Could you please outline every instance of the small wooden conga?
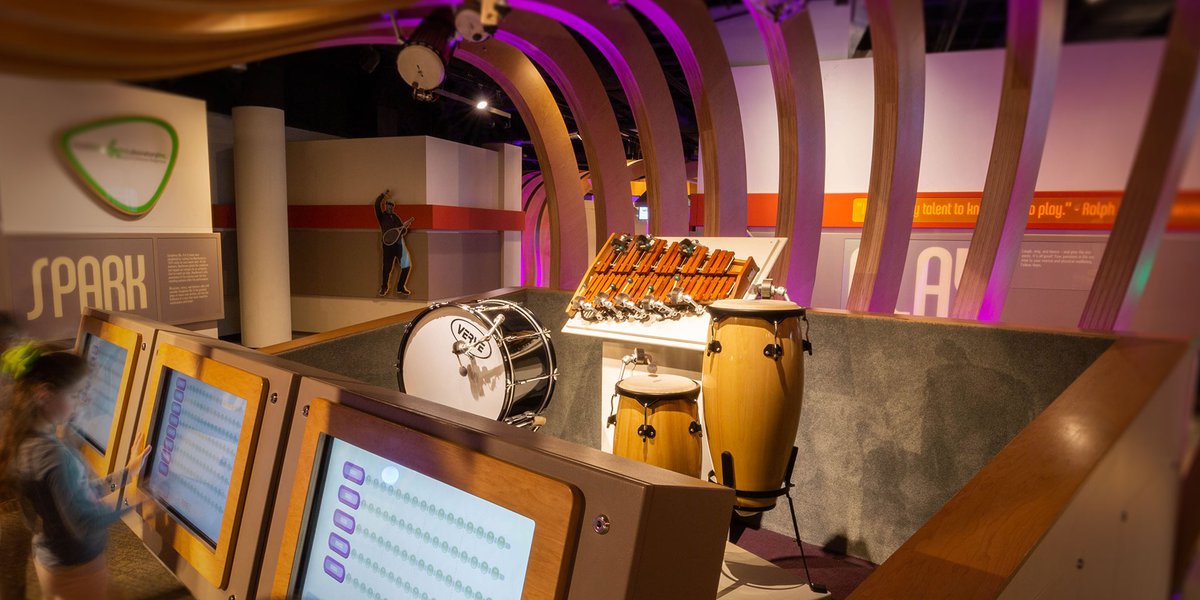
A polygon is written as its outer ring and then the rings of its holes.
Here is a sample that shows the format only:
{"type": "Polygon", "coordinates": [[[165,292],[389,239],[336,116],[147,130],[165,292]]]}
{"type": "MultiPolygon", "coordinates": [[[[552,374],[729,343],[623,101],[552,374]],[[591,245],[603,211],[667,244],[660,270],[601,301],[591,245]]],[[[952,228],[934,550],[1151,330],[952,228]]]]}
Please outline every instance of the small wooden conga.
{"type": "Polygon", "coordinates": [[[803,392],[803,366],[804,332],[800,321],[806,310],[792,302],[777,300],[731,300],[719,300],[708,306],[712,318],[702,370],[704,402],[704,422],[717,483],[727,484],[731,479],[737,493],[736,506],[740,512],[757,512],[772,509],[789,475],[785,473],[797,433],[803,392]],[[725,473],[725,463],[731,461],[733,474],[725,473]]]}
{"type": "Polygon", "coordinates": [[[683,376],[651,374],[625,378],[616,384],[619,401],[614,439],[614,454],[637,460],[694,477],[699,477],[701,462],[701,429],[698,419],[697,398],[701,387],[694,381],[683,376]]]}

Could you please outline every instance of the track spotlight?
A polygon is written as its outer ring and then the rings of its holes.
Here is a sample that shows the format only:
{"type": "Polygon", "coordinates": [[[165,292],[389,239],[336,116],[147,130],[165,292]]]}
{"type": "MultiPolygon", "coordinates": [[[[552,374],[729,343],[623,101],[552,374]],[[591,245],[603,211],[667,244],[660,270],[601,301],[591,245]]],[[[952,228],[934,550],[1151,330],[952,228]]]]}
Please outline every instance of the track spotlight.
{"type": "Polygon", "coordinates": [[[487,100],[480,100],[475,104],[475,108],[480,110],[484,110],[488,108],[489,104],[487,100]]]}
{"type": "Polygon", "coordinates": [[[505,0],[468,0],[461,5],[455,14],[454,19],[455,28],[464,41],[473,42],[481,42],[487,40],[496,31],[499,20],[509,9],[505,0]]]}

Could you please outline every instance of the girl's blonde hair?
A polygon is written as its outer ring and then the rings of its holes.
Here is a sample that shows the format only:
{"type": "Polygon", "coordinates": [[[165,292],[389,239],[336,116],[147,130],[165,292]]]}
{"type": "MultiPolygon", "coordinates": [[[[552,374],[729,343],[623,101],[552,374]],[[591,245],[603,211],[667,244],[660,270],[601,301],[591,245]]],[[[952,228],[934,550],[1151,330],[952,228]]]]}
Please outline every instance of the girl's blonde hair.
{"type": "Polygon", "coordinates": [[[11,347],[0,356],[0,370],[12,380],[8,388],[7,410],[0,417],[0,483],[7,495],[12,493],[14,464],[21,444],[34,432],[41,414],[43,396],[38,393],[43,390],[52,394],[63,391],[81,380],[86,375],[86,365],[82,358],[73,353],[62,351],[49,352],[31,341],[11,347]]]}

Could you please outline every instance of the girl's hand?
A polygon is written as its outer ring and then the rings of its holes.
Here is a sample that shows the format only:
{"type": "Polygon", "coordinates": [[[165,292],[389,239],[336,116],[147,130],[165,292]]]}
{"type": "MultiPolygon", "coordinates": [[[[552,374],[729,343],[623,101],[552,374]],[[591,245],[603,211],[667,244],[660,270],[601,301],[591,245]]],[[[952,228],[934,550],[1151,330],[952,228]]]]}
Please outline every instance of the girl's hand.
{"type": "Polygon", "coordinates": [[[139,433],[133,444],[131,451],[131,455],[126,467],[127,472],[131,473],[140,472],[144,464],[152,449],[152,447],[146,444],[146,438],[144,433],[139,433]]]}

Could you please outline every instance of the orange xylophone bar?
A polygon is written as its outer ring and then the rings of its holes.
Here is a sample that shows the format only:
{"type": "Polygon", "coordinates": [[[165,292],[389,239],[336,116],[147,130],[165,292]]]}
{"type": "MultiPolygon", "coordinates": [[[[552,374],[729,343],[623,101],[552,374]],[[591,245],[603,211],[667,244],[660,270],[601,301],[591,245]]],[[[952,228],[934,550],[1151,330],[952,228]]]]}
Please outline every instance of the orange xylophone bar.
{"type": "Polygon", "coordinates": [[[594,262],[595,268],[595,273],[604,273],[608,268],[608,266],[612,260],[612,256],[614,251],[611,244],[612,236],[610,236],[609,241],[602,249],[594,262]]]}
{"type": "Polygon", "coordinates": [[[673,273],[676,269],[682,259],[682,246],[675,242],[672,246],[672,250],[665,264],[660,265],[658,272],[661,273],[673,273]]]}
{"type": "Polygon", "coordinates": [[[641,261],[636,271],[639,273],[646,273],[650,272],[655,263],[661,256],[666,246],[665,240],[656,240],[648,253],[648,256],[641,261]]]}
{"type": "Polygon", "coordinates": [[[672,243],[669,247],[664,255],[654,267],[654,272],[658,274],[666,272],[669,266],[679,254],[680,247],[678,243],[672,243]]]}

